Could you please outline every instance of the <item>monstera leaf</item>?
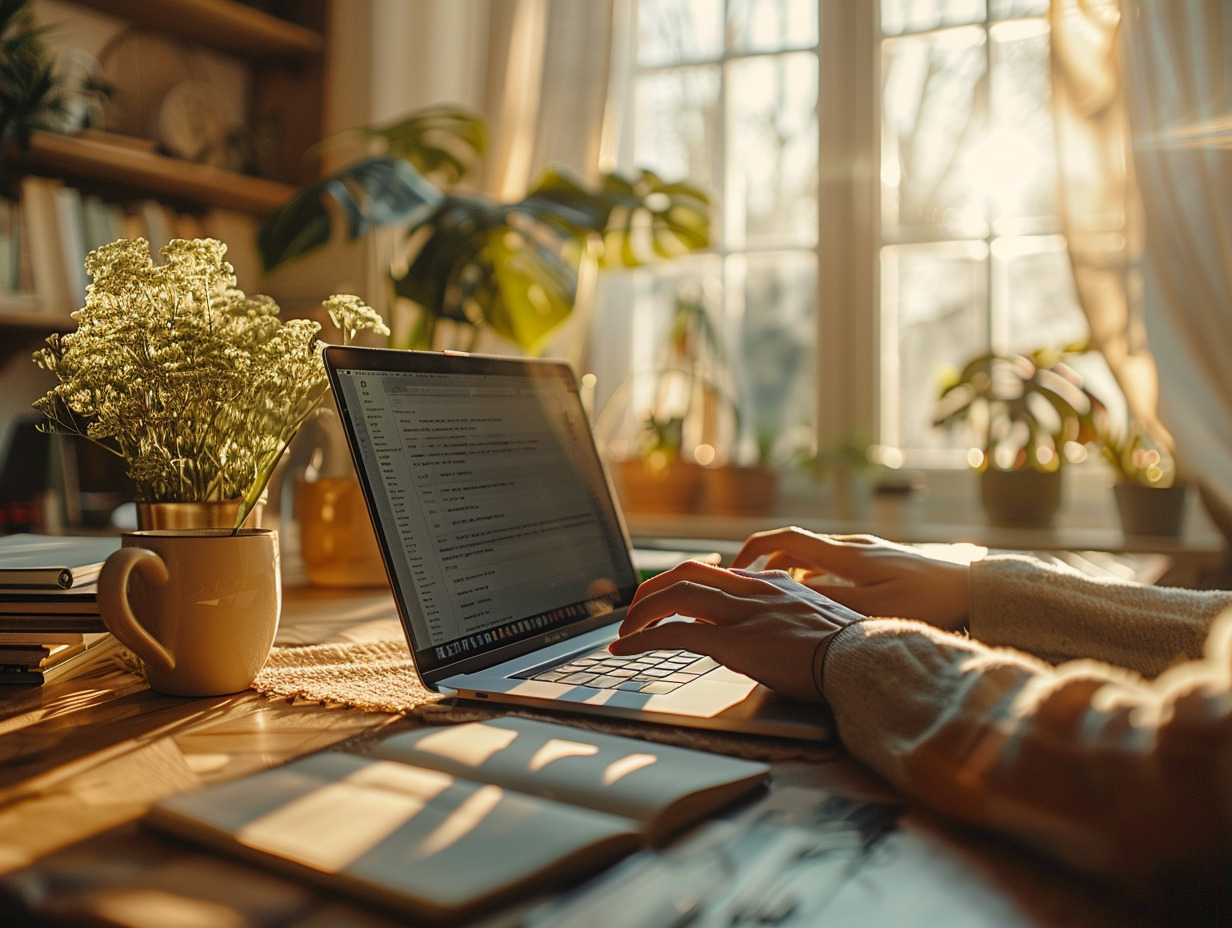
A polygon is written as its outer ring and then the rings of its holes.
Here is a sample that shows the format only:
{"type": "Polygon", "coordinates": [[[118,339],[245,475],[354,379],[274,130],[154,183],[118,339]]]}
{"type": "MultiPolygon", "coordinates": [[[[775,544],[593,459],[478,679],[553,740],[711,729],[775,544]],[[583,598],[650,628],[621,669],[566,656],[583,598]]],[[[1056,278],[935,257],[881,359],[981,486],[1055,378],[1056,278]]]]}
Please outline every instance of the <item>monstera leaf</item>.
{"type": "Polygon", "coordinates": [[[552,330],[569,317],[577,295],[577,267],[565,255],[566,240],[542,212],[526,211],[524,202],[505,205],[494,204],[478,198],[447,195],[432,213],[410,226],[407,234],[415,256],[404,273],[395,276],[395,293],[420,305],[425,311],[405,347],[431,347],[437,319],[448,319],[472,326],[476,334],[483,326],[530,353],[536,353],[552,330]]]}
{"type": "Polygon", "coordinates": [[[658,259],[665,259],[707,247],[709,243],[709,199],[702,191],[686,183],[664,181],[653,172],[641,170],[632,179],[613,173],[605,176],[599,192],[588,191],[567,174],[548,168],[527,200],[534,203],[554,203],[575,212],[576,219],[570,229],[576,234],[581,228],[602,232],[603,247],[599,256],[602,267],[636,267],[658,259]]]}
{"type": "Polygon", "coordinates": [[[443,105],[423,108],[403,119],[383,125],[345,130],[326,140],[325,145],[334,144],[358,137],[380,139],[384,144],[384,153],[408,162],[422,175],[433,183],[448,186],[455,184],[468,175],[488,148],[487,129],[481,118],[465,110],[443,105]]]}
{"type": "Polygon", "coordinates": [[[408,162],[385,156],[366,159],[303,189],[268,218],[258,231],[257,244],[266,270],[272,270],[291,260],[302,257],[327,244],[331,238],[336,215],[344,224],[347,239],[358,239],[377,227],[414,220],[418,216],[435,208],[441,199],[441,193],[425,180],[408,162]]]}
{"type": "Polygon", "coordinates": [[[591,190],[560,168],[548,168],[527,196],[513,203],[496,203],[481,195],[441,190],[424,176],[457,180],[466,166],[465,152],[480,150],[486,141],[473,122],[457,111],[438,109],[423,114],[413,128],[408,121],[362,132],[385,139],[390,154],[364,159],[303,190],[268,219],[259,231],[258,242],[267,270],[323,246],[336,232],[354,240],[381,226],[404,226],[407,242],[405,267],[391,272],[395,293],[422,308],[419,322],[402,347],[433,347],[439,320],[450,320],[471,327],[474,334],[485,328],[532,354],[541,351],[552,331],[571,315],[577,296],[579,262],[594,259],[602,266],[635,266],[707,246],[710,205],[704,193],[686,184],[667,183],[645,170],[633,178],[605,175],[598,190],[591,190]]]}
{"type": "Polygon", "coordinates": [[[1028,355],[986,354],[972,359],[942,390],[932,424],[943,427],[965,419],[979,437],[985,467],[998,460],[1002,469],[1056,470],[1061,465],[1065,443],[1085,444],[1096,439],[1107,418],[1107,406],[1085,387],[1079,374],[1060,359],[1062,354],[1083,352],[1084,346],[1069,346],[1061,351],[1040,349],[1028,355]]]}

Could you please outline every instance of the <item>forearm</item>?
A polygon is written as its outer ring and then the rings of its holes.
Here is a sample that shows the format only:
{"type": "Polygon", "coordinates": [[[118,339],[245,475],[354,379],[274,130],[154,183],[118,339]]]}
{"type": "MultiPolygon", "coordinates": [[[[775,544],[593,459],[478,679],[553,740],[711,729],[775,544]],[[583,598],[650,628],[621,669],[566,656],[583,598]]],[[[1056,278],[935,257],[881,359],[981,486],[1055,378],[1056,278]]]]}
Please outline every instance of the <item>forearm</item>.
{"type": "Polygon", "coordinates": [[[824,668],[824,688],[843,740],[850,752],[908,793],[945,814],[1003,832],[1077,868],[1092,871],[1133,891],[1165,886],[1177,873],[1200,879],[1228,862],[1232,788],[1220,761],[1232,746],[1232,711],[1228,703],[1228,657],[1224,653],[1221,667],[1197,663],[1222,681],[1222,694],[1195,680],[1160,687],[1093,661],[1053,668],[1021,653],[995,649],[918,624],[893,620],[871,620],[844,630],[831,644],[824,668]]]}
{"type": "Polygon", "coordinates": [[[972,637],[987,644],[1005,646],[1028,652],[1052,663],[1078,658],[1093,658],[1152,677],[1179,660],[1199,658],[1213,618],[1232,604],[1231,593],[1155,587],[1117,580],[1097,578],[1021,556],[996,556],[972,565],[970,576],[970,608],[969,627],[972,637]]]}

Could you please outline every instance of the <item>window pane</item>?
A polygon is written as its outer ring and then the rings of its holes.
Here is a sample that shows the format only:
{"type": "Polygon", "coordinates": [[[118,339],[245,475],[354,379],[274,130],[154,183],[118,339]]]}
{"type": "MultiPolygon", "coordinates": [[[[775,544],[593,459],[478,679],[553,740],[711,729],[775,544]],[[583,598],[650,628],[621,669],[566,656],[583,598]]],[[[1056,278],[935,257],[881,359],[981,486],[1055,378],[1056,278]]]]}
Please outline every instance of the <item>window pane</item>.
{"type": "Polygon", "coordinates": [[[803,53],[741,60],[729,65],[729,164],[726,172],[727,192],[725,198],[725,246],[738,247],[748,244],[777,244],[810,245],[817,241],[817,185],[818,133],[816,116],[818,75],[816,55],[803,53]]]}
{"type": "Polygon", "coordinates": [[[733,299],[732,318],[733,344],[738,345],[740,367],[737,373],[743,400],[743,462],[769,451],[780,463],[795,449],[811,446],[816,404],[816,328],[817,259],[814,252],[766,253],[728,260],[727,288],[733,299]]]}
{"type": "Polygon", "coordinates": [[[653,170],[670,179],[685,178],[708,192],[716,189],[713,161],[715,149],[719,142],[717,126],[717,107],[720,73],[718,67],[709,67],[667,72],[644,76],[638,79],[635,93],[634,162],[637,167],[653,170]]]}
{"type": "Polygon", "coordinates": [[[683,62],[717,59],[723,53],[723,39],[722,0],[641,0],[638,4],[638,30],[637,57],[639,65],[647,67],[677,64],[683,62]]]}
{"type": "Polygon", "coordinates": [[[911,32],[918,32],[945,26],[962,25],[983,22],[985,15],[984,0],[881,0],[882,32],[887,35],[896,35],[911,32]]]}
{"type": "MultiPolygon", "coordinates": [[[[943,368],[958,367],[987,348],[987,248],[982,242],[935,245],[890,247],[882,249],[882,321],[883,441],[889,445],[917,450],[954,447],[952,439],[931,424],[943,368]]],[[[956,446],[966,447],[965,439],[956,446]]]]}
{"type": "Polygon", "coordinates": [[[818,0],[731,0],[728,15],[728,30],[730,46],[737,52],[758,51],[773,51],[790,48],[805,48],[815,46],[818,40],[818,0]]]}
{"type": "Polygon", "coordinates": [[[992,134],[981,143],[982,182],[989,193],[991,210],[997,231],[1016,231],[1008,219],[1054,216],[1058,213],[1056,153],[1051,110],[1050,44],[1048,25],[1042,18],[1003,24],[990,30],[992,67],[990,74],[990,107],[992,114],[992,134]]]}
{"type": "Polygon", "coordinates": [[[1064,238],[1060,236],[1035,236],[998,239],[992,247],[995,317],[1007,320],[1004,340],[998,336],[993,344],[1013,351],[1026,352],[1042,347],[1057,348],[1087,339],[1090,330],[1078,301],[1064,238]]]}
{"type": "Polygon", "coordinates": [[[1046,15],[1049,10],[1049,0],[990,0],[989,9],[990,17],[995,20],[1040,15],[1046,15]]]}
{"type": "Polygon", "coordinates": [[[713,434],[701,435],[721,425],[729,438],[732,416],[698,415],[712,411],[693,408],[695,396],[689,387],[718,380],[713,371],[713,351],[694,345],[695,379],[685,373],[687,365],[678,355],[679,341],[672,336],[678,297],[702,295],[714,331],[724,331],[715,287],[722,274],[721,259],[713,255],[689,255],[649,268],[610,274],[603,303],[607,309],[592,332],[591,371],[597,376],[595,432],[600,447],[615,460],[638,456],[638,443],[648,416],[653,411],[663,417],[678,416],[689,420],[681,436],[684,450],[690,455],[700,439],[714,440],[713,434]]]}
{"type": "Polygon", "coordinates": [[[985,194],[972,167],[978,152],[973,144],[982,128],[977,108],[978,90],[986,71],[985,34],[982,29],[966,28],[883,42],[884,73],[882,178],[883,190],[883,234],[892,240],[898,227],[930,227],[948,237],[984,237],[987,230],[985,194]]]}

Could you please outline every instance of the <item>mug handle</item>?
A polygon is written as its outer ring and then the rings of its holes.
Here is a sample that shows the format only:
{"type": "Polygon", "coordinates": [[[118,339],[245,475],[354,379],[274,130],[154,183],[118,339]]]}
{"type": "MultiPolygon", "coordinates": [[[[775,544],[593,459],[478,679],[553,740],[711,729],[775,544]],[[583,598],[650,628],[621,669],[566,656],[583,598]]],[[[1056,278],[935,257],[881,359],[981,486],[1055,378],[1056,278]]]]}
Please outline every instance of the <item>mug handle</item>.
{"type": "Polygon", "coordinates": [[[99,607],[104,623],[110,632],[147,664],[169,671],[175,668],[175,656],[140,624],[130,607],[127,595],[129,576],[135,568],[151,581],[160,585],[165,584],[169,577],[167,566],[156,553],[148,549],[133,547],[116,549],[107,559],[98,578],[97,594],[99,607]]]}

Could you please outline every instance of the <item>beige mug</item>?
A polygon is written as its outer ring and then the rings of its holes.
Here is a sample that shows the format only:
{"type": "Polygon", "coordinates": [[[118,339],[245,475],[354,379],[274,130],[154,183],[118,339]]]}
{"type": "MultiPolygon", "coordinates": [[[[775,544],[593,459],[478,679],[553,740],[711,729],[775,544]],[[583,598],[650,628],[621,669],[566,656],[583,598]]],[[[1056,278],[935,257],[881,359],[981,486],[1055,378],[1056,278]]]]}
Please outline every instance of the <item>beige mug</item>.
{"type": "Polygon", "coordinates": [[[152,689],[170,695],[207,696],[238,692],[248,687],[268,657],[277,629],[281,604],[281,583],[277,532],[270,530],[191,529],[124,532],[120,548],[109,556],[98,579],[99,610],[109,631],[140,658],[152,689]]]}

